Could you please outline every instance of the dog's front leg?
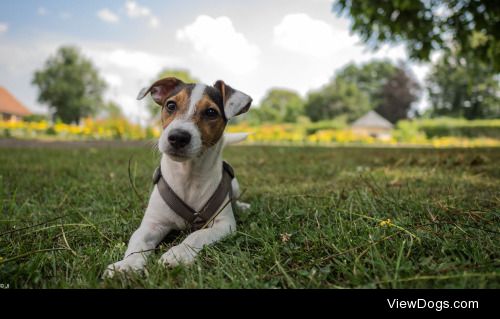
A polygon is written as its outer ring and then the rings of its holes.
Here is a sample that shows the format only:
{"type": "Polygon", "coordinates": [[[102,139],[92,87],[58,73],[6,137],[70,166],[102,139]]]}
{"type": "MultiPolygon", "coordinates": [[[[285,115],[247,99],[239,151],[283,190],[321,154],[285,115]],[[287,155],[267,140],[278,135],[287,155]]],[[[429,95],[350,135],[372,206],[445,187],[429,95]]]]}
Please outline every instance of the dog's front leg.
{"type": "MultiPolygon", "coordinates": [[[[239,198],[241,196],[240,187],[237,179],[236,177],[232,180],[231,184],[233,195],[235,198],[239,198]]],[[[245,211],[249,209],[250,209],[251,205],[248,203],[247,203],[237,200],[235,204],[240,210],[245,211]]]]}
{"type": "Polygon", "coordinates": [[[144,267],[146,263],[146,257],[175,226],[175,215],[169,208],[162,199],[156,186],[152,192],[144,217],[139,228],[135,231],[131,237],[126,251],[123,260],[119,261],[108,266],[104,273],[103,277],[112,277],[116,272],[137,271],[141,271],[144,267]]]}
{"type": "Polygon", "coordinates": [[[192,233],[180,244],[173,247],[163,254],[159,261],[162,264],[168,266],[176,266],[180,264],[191,264],[201,249],[205,246],[213,243],[228,235],[236,230],[236,224],[230,207],[228,212],[226,212],[225,216],[221,216],[219,220],[216,218],[213,227],[198,230],[192,233]]]}
{"type": "Polygon", "coordinates": [[[169,226],[162,225],[156,222],[145,219],[142,222],[140,227],[135,231],[130,239],[127,249],[124,256],[124,259],[108,266],[104,274],[104,277],[112,277],[117,272],[142,271],[146,263],[146,257],[158,244],[170,230],[169,226]]]}

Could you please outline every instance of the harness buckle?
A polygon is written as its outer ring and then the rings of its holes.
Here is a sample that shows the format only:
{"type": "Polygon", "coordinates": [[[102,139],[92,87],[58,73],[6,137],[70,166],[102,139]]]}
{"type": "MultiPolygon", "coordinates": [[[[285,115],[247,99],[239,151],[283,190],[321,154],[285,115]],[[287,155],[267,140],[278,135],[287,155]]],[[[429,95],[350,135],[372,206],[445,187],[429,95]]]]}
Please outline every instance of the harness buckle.
{"type": "Polygon", "coordinates": [[[197,228],[197,224],[198,225],[201,223],[202,226],[205,222],[203,218],[202,218],[200,213],[199,212],[195,212],[193,215],[193,220],[192,218],[191,226],[197,228]]]}

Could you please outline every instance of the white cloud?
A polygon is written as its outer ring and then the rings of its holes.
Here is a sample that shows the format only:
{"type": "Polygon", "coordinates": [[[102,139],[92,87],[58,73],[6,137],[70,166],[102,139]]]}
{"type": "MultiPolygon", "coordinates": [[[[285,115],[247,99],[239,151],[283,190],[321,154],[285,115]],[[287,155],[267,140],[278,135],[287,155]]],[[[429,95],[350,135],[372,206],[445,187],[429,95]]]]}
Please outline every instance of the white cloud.
{"type": "Polygon", "coordinates": [[[105,7],[97,12],[97,16],[103,21],[109,23],[116,23],[119,21],[119,17],[115,13],[105,7]]]}
{"type": "Polygon", "coordinates": [[[149,23],[149,26],[153,28],[157,28],[160,24],[160,20],[156,17],[148,7],[142,6],[137,3],[137,2],[130,0],[125,3],[125,7],[127,14],[130,18],[140,18],[147,19],[149,23]]]}
{"type": "Polygon", "coordinates": [[[167,66],[177,64],[177,59],[161,55],[162,56],[142,51],[136,51],[123,49],[105,50],[88,50],[87,52],[94,62],[101,67],[108,68],[112,67],[131,71],[132,70],[134,74],[137,74],[142,76],[153,77],[164,68],[167,66]]]}
{"type": "MultiPolygon", "coordinates": [[[[134,122],[145,123],[149,115],[144,101],[136,101],[136,97],[141,88],[150,85],[160,71],[166,67],[180,67],[182,61],[177,58],[165,55],[162,51],[135,50],[121,43],[93,42],[79,40],[75,43],[80,47],[83,55],[90,59],[108,85],[104,99],[118,102],[126,116],[134,122]]],[[[73,38],[47,35],[37,37],[24,40],[6,39],[0,46],[0,83],[5,83],[6,87],[31,109],[36,112],[46,112],[46,108],[37,101],[37,88],[30,84],[34,71],[41,68],[48,57],[53,55],[60,46],[68,43],[73,38]]]]}
{"type": "Polygon", "coordinates": [[[159,19],[157,17],[153,16],[151,17],[150,17],[149,21],[149,25],[153,28],[157,28],[159,25],[159,19]]]}
{"type": "Polygon", "coordinates": [[[4,33],[8,31],[8,25],[9,24],[5,23],[0,22],[0,34],[4,33]]]}
{"type": "Polygon", "coordinates": [[[40,16],[44,16],[48,14],[49,13],[47,9],[43,7],[39,7],[37,10],[37,14],[40,16]]]}
{"type": "Polygon", "coordinates": [[[289,14],[285,16],[279,24],[275,26],[273,31],[274,35],[274,43],[280,47],[286,50],[313,57],[326,57],[331,55],[338,50],[347,46],[352,46],[356,43],[356,38],[350,36],[346,30],[337,30],[327,23],[321,20],[315,19],[304,13],[298,13],[296,14],[289,14]]]}
{"type": "MultiPolygon", "coordinates": [[[[141,88],[150,85],[162,68],[178,68],[189,69],[191,74],[205,83],[210,84],[220,79],[253,97],[256,105],[271,87],[284,87],[298,91],[303,96],[309,91],[318,88],[328,82],[335,72],[350,62],[362,63],[374,58],[406,59],[406,54],[403,46],[392,47],[386,46],[376,52],[368,50],[358,37],[349,33],[349,20],[332,14],[328,3],[315,5],[315,1],[304,2],[303,8],[293,6],[302,14],[294,18],[288,6],[271,3],[256,4],[253,9],[243,13],[238,8],[228,7],[227,17],[193,16],[191,20],[183,20],[190,14],[181,8],[174,16],[170,11],[168,20],[164,18],[164,14],[153,10],[152,5],[141,6],[150,2],[138,0],[132,1],[120,0],[121,9],[105,5],[95,8],[90,14],[90,19],[101,8],[108,8],[118,15],[121,23],[133,21],[147,29],[158,24],[165,28],[165,39],[160,41],[158,32],[143,32],[129,37],[103,40],[92,35],[83,38],[59,29],[55,33],[41,28],[20,37],[0,37],[0,81],[29,107],[39,111],[45,110],[37,100],[37,88],[31,84],[33,71],[42,67],[46,58],[54,54],[61,45],[71,43],[79,46],[86,57],[90,58],[108,85],[104,98],[119,103],[124,112],[131,120],[144,123],[148,115],[145,101],[135,101],[136,95],[141,88]],[[273,29],[284,39],[294,36],[301,36],[293,51],[279,44],[273,29]],[[323,34],[319,40],[308,42],[315,34],[323,34]],[[263,10],[269,10],[273,13],[255,16],[263,10]],[[297,27],[307,29],[294,31],[293,18],[297,27]],[[326,56],[318,55],[318,51],[329,52],[326,56]],[[320,47],[313,49],[311,53],[308,47],[320,47]],[[255,22],[258,18],[258,28],[255,22]]],[[[45,7],[51,10],[46,14],[60,20],[59,13],[68,9],[45,7]]],[[[416,68],[414,73],[421,80],[426,72],[425,68],[416,68]]],[[[6,36],[15,26],[10,24],[6,36]]],[[[34,16],[40,4],[33,7],[34,16]]],[[[292,0],[291,5],[302,0],[292,0]]],[[[0,19],[0,23],[9,21],[0,19]]]]}
{"type": "Polygon", "coordinates": [[[112,90],[113,89],[118,89],[123,86],[123,78],[119,75],[111,73],[102,73],[102,77],[112,90]]]}
{"type": "Polygon", "coordinates": [[[133,18],[142,17],[147,17],[151,15],[151,12],[149,8],[142,6],[141,6],[134,1],[127,1],[125,5],[126,10],[128,15],[133,18]]]}
{"type": "Polygon", "coordinates": [[[235,30],[231,20],[225,16],[214,18],[204,15],[197,17],[193,23],[177,31],[177,38],[182,41],[188,42],[193,46],[195,51],[200,58],[216,62],[217,64],[238,74],[243,74],[254,70],[257,66],[259,62],[260,49],[257,45],[250,43],[243,34],[235,30]]]}
{"type": "Polygon", "coordinates": [[[179,66],[181,61],[177,58],[145,51],[133,50],[124,47],[116,49],[116,44],[112,45],[106,45],[91,43],[86,43],[83,53],[92,60],[93,64],[98,68],[99,72],[108,85],[108,90],[106,91],[105,98],[116,102],[122,107],[125,115],[135,122],[145,123],[148,118],[149,114],[145,106],[144,101],[137,101],[136,97],[141,88],[150,85],[157,75],[163,68],[179,66]]]}

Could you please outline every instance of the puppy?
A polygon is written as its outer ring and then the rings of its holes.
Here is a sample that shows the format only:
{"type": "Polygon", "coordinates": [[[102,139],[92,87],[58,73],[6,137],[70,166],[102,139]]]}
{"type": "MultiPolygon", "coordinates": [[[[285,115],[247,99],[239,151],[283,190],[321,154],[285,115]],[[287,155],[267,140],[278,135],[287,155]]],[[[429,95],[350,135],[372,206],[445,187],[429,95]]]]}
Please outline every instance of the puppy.
{"type": "MultiPolygon", "coordinates": [[[[212,86],[201,84],[187,84],[176,78],[169,77],[157,81],[148,88],[142,89],[137,98],[140,100],[150,93],[154,101],[161,106],[161,115],[163,130],[159,139],[158,148],[162,155],[159,172],[166,183],[179,199],[196,212],[200,211],[216,191],[223,178],[225,165],[223,169],[222,150],[225,145],[239,142],[246,138],[246,134],[224,134],[224,130],[229,119],[248,111],[252,101],[251,97],[227,85],[219,80],[212,86]]],[[[140,226],[132,235],[123,259],[108,266],[103,277],[111,277],[117,272],[140,271],[144,268],[147,256],[171,230],[183,230],[191,227],[190,223],[177,212],[168,205],[159,190],[159,184],[155,184],[144,216],[140,226]]],[[[232,206],[226,204],[232,199],[239,197],[239,188],[237,180],[233,178],[230,183],[230,189],[223,204],[219,206],[218,214],[201,228],[190,233],[181,244],[173,247],[161,256],[159,262],[166,266],[173,266],[192,263],[198,253],[204,246],[215,242],[235,231],[236,227],[232,206]]],[[[249,208],[248,204],[236,202],[236,205],[243,209],[249,208]]]]}

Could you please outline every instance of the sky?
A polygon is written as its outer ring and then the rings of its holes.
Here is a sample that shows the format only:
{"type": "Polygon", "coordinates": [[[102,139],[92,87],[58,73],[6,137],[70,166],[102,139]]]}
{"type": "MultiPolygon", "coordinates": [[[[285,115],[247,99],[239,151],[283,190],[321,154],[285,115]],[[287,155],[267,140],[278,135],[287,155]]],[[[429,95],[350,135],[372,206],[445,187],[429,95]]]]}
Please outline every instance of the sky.
{"type": "MultiPolygon", "coordinates": [[[[220,78],[234,88],[249,94],[257,105],[271,88],[286,88],[296,91],[302,96],[325,85],[339,69],[351,62],[359,64],[373,59],[408,60],[404,45],[392,46],[386,45],[374,52],[361,42],[358,36],[349,31],[350,20],[332,11],[332,0],[214,0],[210,1],[152,0],[102,0],[74,1],[52,0],[40,1],[0,1],[0,85],[6,88],[31,110],[40,113],[47,112],[47,107],[37,102],[37,88],[31,84],[34,71],[43,67],[45,61],[63,45],[74,45],[79,47],[83,55],[92,61],[108,85],[105,99],[119,104],[126,116],[134,122],[145,123],[149,116],[145,103],[135,99],[140,89],[152,83],[163,68],[187,69],[194,77],[207,84],[212,84],[220,78]]],[[[417,79],[422,82],[429,69],[429,64],[410,62],[409,66],[417,79]]],[[[418,109],[426,108],[425,96],[418,103],[418,109]]]]}

